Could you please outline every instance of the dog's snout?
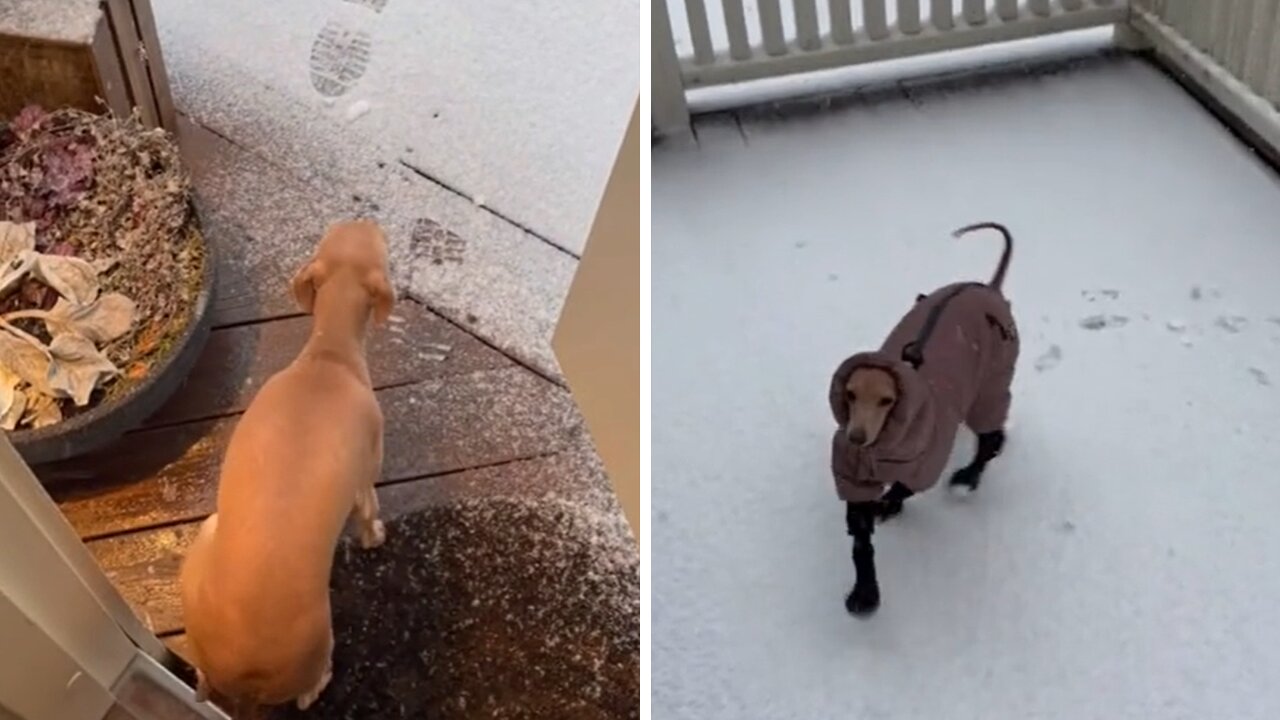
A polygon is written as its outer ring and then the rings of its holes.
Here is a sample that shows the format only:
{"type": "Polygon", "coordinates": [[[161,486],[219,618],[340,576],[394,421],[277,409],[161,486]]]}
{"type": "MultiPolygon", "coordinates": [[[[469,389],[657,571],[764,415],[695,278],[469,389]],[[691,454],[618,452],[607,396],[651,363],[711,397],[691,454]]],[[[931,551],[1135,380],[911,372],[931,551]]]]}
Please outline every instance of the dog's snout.
{"type": "Polygon", "coordinates": [[[860,427],[850,425],[847,431],[847,436],[850,442],[861,445],[865,443],[866,439],[866,435],[865,430],[860,427]]]}

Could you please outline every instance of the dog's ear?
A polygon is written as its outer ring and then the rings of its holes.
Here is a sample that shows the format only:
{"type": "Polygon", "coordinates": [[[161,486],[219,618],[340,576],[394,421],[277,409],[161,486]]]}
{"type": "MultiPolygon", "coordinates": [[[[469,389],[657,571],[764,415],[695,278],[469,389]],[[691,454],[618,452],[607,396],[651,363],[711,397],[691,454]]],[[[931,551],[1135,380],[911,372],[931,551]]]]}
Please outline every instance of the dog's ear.
{"type": "Polygon", "coordinates": [[[829,390],[829,402],[832,413],[837,425],[844,427],[849,421],[849,412],[846,397],[846,385],[856,365],[855,358],[851,358],[844,361],[837,369],[832,378],[829,390]]]}
{"type": "Polygon", "coordinates": [[[316,289],[315,284],[321,267],[319,260],[311,259],[293,277],[291,283],[291,290],[294,298],[298,305],[304,312],[309,313],[313,311],[316,289]]]}
{"type": "Polygon", "coordinates": [[[396,299],[395,292],[384,272],[372,272],[366,281],[366,287],[372,299],[373,316],[376,325],[385,325],[390,317],[396,299]]]}

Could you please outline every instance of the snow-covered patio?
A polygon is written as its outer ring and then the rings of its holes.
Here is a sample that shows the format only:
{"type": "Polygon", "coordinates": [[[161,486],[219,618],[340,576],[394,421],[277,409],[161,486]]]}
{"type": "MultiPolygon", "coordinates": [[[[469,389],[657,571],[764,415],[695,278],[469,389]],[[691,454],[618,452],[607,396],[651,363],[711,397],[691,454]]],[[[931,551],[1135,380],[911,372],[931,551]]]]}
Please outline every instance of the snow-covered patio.
{"type": "MultiPolygon", "coordinates": [[[[1029,74],[959,80],[863,96],[817,112],[724,114],[697,121],[697,143],[655,146],[653,170],[653,709],[661,718],[1273,718],[1280,715],[1280,691],[1269,681],[1280,662],[1275,609],[1280,598],[1280,488],[1269,477],[1280,461],[1280,412],[1273,383],[1280,382],[1280,184],[1275,173],[1159,69],[1137,57],[1100,55],[1029,74]],[[843,515],[830,478],[827,384],[835,364],[854,351],[876,346],[917,295],[954,279],[987,279],[999,255],[998,237],[949,238],[952,228],[982,219],[1007,223],[1017,240],[1007,286],[1023,337],[1009,444],[974,497],[957,502],[940,489],[909,501],[906,512],[875,534],[884,607],[867,622],[847,616],[841,602],[853,579],[843,515]]],[[[952,463],[970,457],[972,438],[959,441],[952,463]]]]}

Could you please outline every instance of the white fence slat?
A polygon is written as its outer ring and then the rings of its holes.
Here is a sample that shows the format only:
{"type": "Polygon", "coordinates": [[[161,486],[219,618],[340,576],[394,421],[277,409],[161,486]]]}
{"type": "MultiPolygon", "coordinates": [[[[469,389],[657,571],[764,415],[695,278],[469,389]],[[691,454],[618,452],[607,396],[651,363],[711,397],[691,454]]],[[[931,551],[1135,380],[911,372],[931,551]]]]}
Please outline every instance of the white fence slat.
{"type": "Polygon", "coordinates": [[[1052,11],[1050,0],[1028,0],[1028,7],[1031,13],[1039,17],[1049,17],[1052,11]]]}
{"type": "Polygon", "coordinates": [[[998,17],[1005,22],[1016,21],[1019,16],[1019,0],[997,0],[996,9],[998,17]]]}
{"type": "MultiPolygon", "coordinates": [[[[747,29],[743,4],[743,0],[722,0],[726,29],[730,47],[730,58],[737,60],[746,60],[751,58],[752,54],[747,29]]],[[[653,0],[657,2],[662,0],[653,0]]]]}
{"type": "MultiPolygon", "coordinates": [[[[692,41],[694,48],[694,59],[697,64],[709,64],[714,62],[715,52],[711,37],[707,11],[703,0],[683,0],[685,7],[692,41]]],[[[666,0],[653,0],[658,3],[666,0]]]]}
{"type": "Polygon", "coordinates": [[[851,0],[829,0],[829,9],[832,28],[831,32],[833,40],[838,44],[853,44],[855,36],[852,25],[851,0]]]}
{"type": "Polygon", "coordinates": [[[815,0],[793,0],[797,32],[797,37],[800,47],[807,50],[815,50],[821,48],[821,39],[819,33],[819,27],[817,10],[815,0]]]}
{"type": "Polygon", "coordinates": [[[1221,64],[1225,64],[1228,43],[1230,39],[1231,17],[1234,1],[1230,2],[1215,2],[1205,3],[1211,6],[1210,22],[1210,36],[1209,43],[1210,55],[1221,64]]]}
{"type": "MultiPolygon", "coordinates": [[[[681,69],[686,88],[700,88],[898,59],[1088,28],[1128,22],[1130,13],[1128,2],[1117,2],[1105,8],[1090,0],[1080,12],[1065,12],[1060,9],[1060,0],[1054,0],[1048,17],[1032,17],[1028,12],[1012,23],[991,19],[976,26],[964,22],[962,13],[956,18],[954,29],[942,30],[932,27],[912,36],[897,31],[887,23],[891,9],[884,0],[861,0],[866,22],[857,24],[844,42],[827,42],[824,36],[819,49],[801,50],[789,32],[784,55],[767,55],[762,48],[751,46],[745,60],[727,61],[721,53],[711,65],[698,65],[690,59],[685,60],[681,69]]],[[[834,4],[833,37],[842,35],[842,5],[834,4]]],[[[742,7],[742,0],[722,0],[730,7],[742,7]]],[[[857,15],[857,7],[848,7],[848,14],[857,15]]],[[[962,7],[953,0],[952,6],[959,14],[962,7]]],[[[731,12],[726,23],[733,26],[731,12]]]]}
{"type": "Polygon", "coordinates": [[[785,37],[779,0],[757,0],[759,16],[765,51],[769,56],[780,56],[787,54],[787,46],[785,37]]]}
{"type": "Polygon", "coordinates": [[[954,11],[951,0],[931,0],[930,15],[930,24],[939,30],[946,31],[954,28],[954,11]]]}
{"type": "Polygon", "coordinates": [[[1205,52],[1209,51],[1210,27],[1212,9],[1209,3],[1193,0],[1188,2],[1188,17],[1183,33],[1192,44],[1198,49],[1205,52]]]}
{"type": "Polygon", "coordinates": [[[1242,79],[1248,86],[1261,95],[1265,95],[1268,76],[1268,65],[1272,51],[1272,45],[1277,27],[1277,2],[1270,0],[1260,0],[1254,3],[1254,12],[1251,20],[1247,45],[1247,55],[1242,79]]]}
{"type": "Polygon", "coordinates": [[[662,136],[677,136],[690,132],[690,120],[685,91],[678,58],[676,54],[667,4],[664,0],[655,0],[651,5],[651,117],[653,133],[662,136]]]}
{"type": "MultiPolygon", "coordinates": [[[[1267,31],[1271,38],[1270,50],[1266,59],[1266,81],[1261,86],[1260,93],[1274,104],[1280,104],[1280,38],[1276,38],[1276,33],[1280,31],[1280,10],[1273,9],[1273,17],[1272,22],[1267,31]]],[[[1269,4],[1275,6],[1274,2],[1269,4]]]]}
{"type": "Polygon", "coordinates": [[[917,34],[922,31],[919,0],[897,0],[897,27],[903,34],[910,35],[917,34]]]}
{"type": "Polygon", "coordinates": [[[1255,0],[1239,0],[1233,4],[1226,58],[1226,65],[1229,71],[1238,79],[1242,79],[1244,74],[1244,65],[1247,57],[1249,38],[1249,27],[1253,20],[1253,13],[1255,0]]]}
{"type": "Polygon", "coordinates": [[[863,20],[866,32],[869,38],[873,40],[882,40],[889,36],[887,21],[886,0],[862,0],[863,12],[863,20]]]}
{"type": "Polygon", "coordinates": [[[963,14],[967,23],[971,25],[981,25],[986,23],[988,15],[986,5],[986,0],[963,0],[963,14]]]}

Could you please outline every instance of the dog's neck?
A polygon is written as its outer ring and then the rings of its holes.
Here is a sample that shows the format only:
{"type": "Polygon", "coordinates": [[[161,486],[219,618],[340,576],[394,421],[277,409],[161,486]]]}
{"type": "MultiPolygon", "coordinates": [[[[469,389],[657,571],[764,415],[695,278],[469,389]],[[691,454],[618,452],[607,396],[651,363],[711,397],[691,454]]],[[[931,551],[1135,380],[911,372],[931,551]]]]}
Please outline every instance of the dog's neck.
{"type": "Polygon", "coordinates": [[[364,285],[353,278],[334,276],[317,288],[313,308],[313,328],[303,354],[314,357],[323,357],[350,365],[367,383],[369,378],[365,354],[365,338],[372,309],[371,297],[364,285]]]}

